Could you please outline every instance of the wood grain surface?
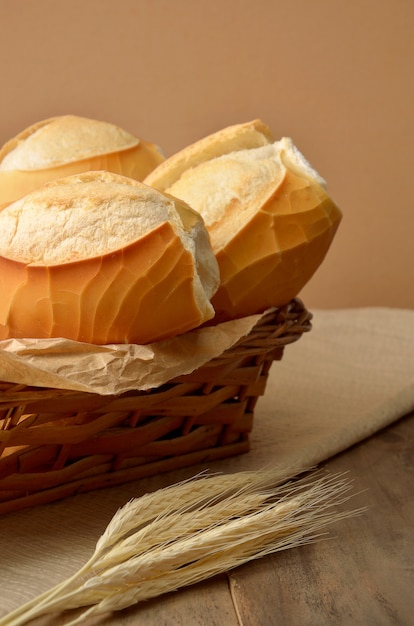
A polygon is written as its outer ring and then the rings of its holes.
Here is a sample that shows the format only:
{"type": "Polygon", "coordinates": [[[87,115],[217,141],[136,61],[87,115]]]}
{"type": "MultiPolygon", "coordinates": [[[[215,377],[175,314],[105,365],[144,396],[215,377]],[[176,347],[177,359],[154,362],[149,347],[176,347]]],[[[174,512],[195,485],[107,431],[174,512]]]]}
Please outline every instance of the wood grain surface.
{"type": "MultiPolygon", "coordinates": [[[[311,545],[288,550],[245,565],[227,574],[145,603],[117,614],[85,621],[85,626],[250,626],[347,626],[351,625],[372,626],[412,626],[414,619],[414,413],[323,464],[321,470],[328,473],[348,472],[358,490],[350,501],[339,508],[368,507],[363,516],[344,520],[332,527],[326,539],[311,545]]],[[[34,621],[35,626],[59,626],[64,624],[68,616],[34,621]]]]}

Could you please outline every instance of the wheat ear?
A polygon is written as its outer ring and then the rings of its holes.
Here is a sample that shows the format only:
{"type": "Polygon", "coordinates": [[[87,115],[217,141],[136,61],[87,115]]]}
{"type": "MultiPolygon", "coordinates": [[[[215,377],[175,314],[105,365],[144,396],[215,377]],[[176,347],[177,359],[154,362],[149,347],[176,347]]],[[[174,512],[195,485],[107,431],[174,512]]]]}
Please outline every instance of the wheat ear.
{"type": "Polygon", "coordinates": [[[317,478],[307,477],[282,483],[280,474],[268,470],[260,472],[243,472],[227,476],[200,476],[134,500],[118,511],[97,544],[96,552],[80,571],[81,575],[75,576],[0,620],[0,626],[20,626],[35,617],[72,608],[89,607],[84,614],[69,624],[80,624],[86,616],[122,609],[141,601],[199,581],[269,553],[300,545],[319,538],[324,527],[340,519],[358,514],[361,510],[339,512],[334,509],[349,498],[350,484],[343,475],[317,478]]]}
{"type": "MultiPolygon", "coordinates": [[[[13,611],[7,616],[8,620],[17,619],[20,615],[25,614],[32,608],[39,610],[43,605],[47,605],[52,599],[77,587],[79,581],[85,580],[93,569],[96,561],[104,557],[107,551],[114,545],[125,538],[130,533],[150,522],[160,516],[177,511],[184,511],[188,506],[193,507],[207,503],[234,493],[241,489],[245,491],[251,486],[257,489],[259,484],[264,488],[268,485],[274,487],[305,470],[301,468],[280,466],[262,470],[260,473],[247,471],[229,475],[221,474],[214,475],[202,472],[188,479],[133,499],[118,510],[97,542],[94,553],[86,563],[71,577],[65,580],[49,590],[39,595],[13,611]]],[[[0,626],[4,626],[3,621],[0,617],[0,626]]],[[[8,626],[9,622],[4,622],[8,626]]]]}
{"type": "MultiPolygon", "coordinates": [[[[39,611],[41,606],[50,602],[52,598],[68,592],[77,586],[79,581],[86,579],[94,567],[96,562],[103,558],[111,547],[126,537],[132,532],[162,515],[178,511],[184,512],[187,507],[195,507],[235,493],[239,490],[248,490],[250,485],[257,490],[259,483],[263,489],[268,485],[274,487],[291,477],[303,472],[302,468],[281,466],[262,470],[260,473],[247,471],[229,475],[221,474],[214,475],[202,472],[188,479],[133,499],[118,510],[97,542],[94,553],[88,561],[71,577],[16,609],[7,618],[15,619],[35,606],[39,611]]],[[[0,626],[4,625],[0,617],[0,626]]]]}

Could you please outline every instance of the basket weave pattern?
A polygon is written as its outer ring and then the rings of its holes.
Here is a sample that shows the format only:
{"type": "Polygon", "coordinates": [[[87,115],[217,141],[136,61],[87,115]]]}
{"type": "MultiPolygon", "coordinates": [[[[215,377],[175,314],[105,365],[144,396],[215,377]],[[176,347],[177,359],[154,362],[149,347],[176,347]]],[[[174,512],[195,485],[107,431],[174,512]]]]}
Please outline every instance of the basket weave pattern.
{"type": "Polygon", "coordinates": [[[0,514],[60,499],[78,493],[101,488],[203,462],[207,462],[248,451],[255,405],[259,397],[264,394],[269,370],[273,362],[281,359],[286,345],[294,342],[311,327],[311,315],[298,298],[287,305],[266,314],[248,335],[231,348],[192,373],[176,378],[154,390],[129,392],[117,397],[0,382],[0,514]]]}

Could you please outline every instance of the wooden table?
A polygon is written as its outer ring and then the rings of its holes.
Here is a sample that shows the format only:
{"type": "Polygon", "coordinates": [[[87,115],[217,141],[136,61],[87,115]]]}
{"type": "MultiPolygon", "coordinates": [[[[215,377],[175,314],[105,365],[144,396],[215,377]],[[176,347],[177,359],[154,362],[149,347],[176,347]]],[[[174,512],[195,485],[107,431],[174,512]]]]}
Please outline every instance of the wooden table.
{"type": "MultiPolygon", "coordinates": [[[[282,552],[245,565],[227,574],[113,615],[89,620],[84,626],[221,626],[360,626],[413,626],[414,619],[414,413],[323,464],[323,469],[333,473],[349,471],[361,491],[343,508],[367,506],[368,510],[363,516],[340,521],[331,530],[328,540],[282,552]]],[[[66,621],[62,617],[32,622],[38,626],[58,626],[66,621]]]]}

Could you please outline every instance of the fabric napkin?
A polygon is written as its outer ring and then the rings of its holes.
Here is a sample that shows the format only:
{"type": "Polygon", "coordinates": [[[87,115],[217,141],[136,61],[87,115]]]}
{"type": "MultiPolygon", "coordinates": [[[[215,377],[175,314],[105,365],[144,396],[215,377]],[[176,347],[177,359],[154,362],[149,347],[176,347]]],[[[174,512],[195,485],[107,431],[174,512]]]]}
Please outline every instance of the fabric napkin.
{"type": "Polygon", "coordinates": [[[357,443],[396,420],[414,411],[414,311],[383,308],[355,309],[314,312],[313,330],[285,352],[282,362],[273,366],[270,389],[260,401],[260,408],[252,439],[253,447],[261,448],[260,441],[266,437],[266,430],[271,429],[271,437],[267,437],[266,457],[272,458],[270,451],[282,462],[307,466],[317,464],[357,443]]]}

